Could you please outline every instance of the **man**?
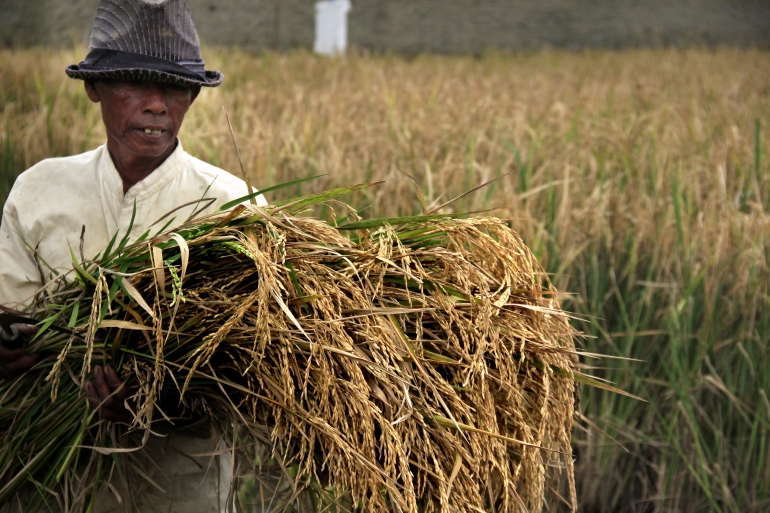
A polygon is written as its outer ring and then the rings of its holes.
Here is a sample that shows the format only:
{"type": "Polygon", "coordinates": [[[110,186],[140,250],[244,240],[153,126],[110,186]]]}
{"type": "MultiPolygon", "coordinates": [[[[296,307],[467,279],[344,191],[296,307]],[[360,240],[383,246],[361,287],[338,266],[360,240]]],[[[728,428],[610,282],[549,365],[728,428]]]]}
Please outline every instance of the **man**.
{"type": "MultiPolygon", "coordinates": [[[[120,240],[128,231],[133,218],[131,237],[135,239],[148,230],[159,231],[168,220],[155,222],[181,205],[172,215],[177,225],[187,219],[197,208],[209,213],[225,203],[248,194],[245,182],[184,152],[177,138],[185,115],[203,87],[217,87],[222,81],[221,72],[205,70],[197,34],[190,11],[183,0],[101,0],[98,6],[87,57],[81,64],[69,66],[66,71],[71,78],[84,80],[87,98],[100,104],[108,138],[106,144],[90,152],[71,157],[44,160],[19,176],[6,202],[0,227],[0,305],[18,309],[29,303],[52,275],[72,272],[70,248],[78,252],[82,236],[83,252],[87,259],[104,250],[116,232],[120,240]],[[215,199],[212,203],[198,201],[205,197],[215,199]]],[[[229,487],[229,464],[209,465],[209,460],[189,455],[214,452],[217,447],[211,440],[172,431],[166,439],[152,440],[150,446],[160,468],[154,478],[162,491],[156,489],[135,498],[139,511],[210,512],[223,510],[229,487]],[[218,477],[217,467],[226,470],[218,477]]],[[[129,393],[113,368],[94,367],[94,381],[85,385],[86,396],[106,420],[130,420],[124,405],[129,393]]],[[[35,334],[35,326],[15,325],[10,333],[0,333],[0,380],[31,369],[38,361],[41,355],[23,355],[21,349],[9,349],[19,338],[35,334]]],[[[97,500],[96,513],[117,510],[118,499],[104,487],[97,500]]],[[[19,506],[0,505],[3,512],[19,506]]]]}

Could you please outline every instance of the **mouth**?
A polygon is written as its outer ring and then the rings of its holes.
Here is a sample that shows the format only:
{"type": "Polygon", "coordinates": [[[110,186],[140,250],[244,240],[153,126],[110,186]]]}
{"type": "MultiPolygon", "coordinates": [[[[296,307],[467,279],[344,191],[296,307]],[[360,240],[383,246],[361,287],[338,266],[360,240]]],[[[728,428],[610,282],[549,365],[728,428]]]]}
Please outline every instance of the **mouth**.
{"type": "Polygon", "coordinates": [[[161,124],[150,124],[148,125],[134,125],[133,130],[142,136],[147,138],[154,139],[165,135],[169,132],[168,127],[164,126],[161,124]]]}

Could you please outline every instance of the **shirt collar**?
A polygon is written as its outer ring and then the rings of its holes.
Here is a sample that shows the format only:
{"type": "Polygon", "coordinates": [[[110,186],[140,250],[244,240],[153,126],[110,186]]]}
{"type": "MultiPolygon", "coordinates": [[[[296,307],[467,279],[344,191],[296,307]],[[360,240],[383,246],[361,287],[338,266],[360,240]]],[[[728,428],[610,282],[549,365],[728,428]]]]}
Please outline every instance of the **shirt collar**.
{"type": "Polygon", "coordinates": [[[123,194],[123,183],[109,152],[106,143],[102,146],[103,152],[99,163],[100,173],[104,180],[117,199],[124,201],[141,201],[146,198],[153,195],[165,187],[181,170],[186,156],[180,141],[177,141],[177,146],[170,156],[158,167],[154,171],[123,194]]]}

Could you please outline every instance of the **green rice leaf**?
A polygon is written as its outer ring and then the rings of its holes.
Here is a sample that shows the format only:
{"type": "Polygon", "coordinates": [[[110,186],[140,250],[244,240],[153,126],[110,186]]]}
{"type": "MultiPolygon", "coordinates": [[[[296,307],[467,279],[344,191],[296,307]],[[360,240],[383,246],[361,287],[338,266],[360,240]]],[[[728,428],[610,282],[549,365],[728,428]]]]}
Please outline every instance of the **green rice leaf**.
{"type": "Polygon", "coordinates": [[[69,246],[69,250],[71,255],[72,264],[75,271],[79,279],[83,284],[90,283],[96,286],[97,281],[92,275],[82,268],[77,259],[71,246],[69,246]]]}
{"type": "Polygon", "coordinates": [[[354,192],[372,187],[385,182],[380,181],[336,188],[320,193],[313,194],[300,198],[286,201],[278,204],[278,208],[275,213],[285,210],[289,210],[296,213],[305,208],[354,192]]]}
{"type": "Polygon", "coordinates": [[[118,255],[125,248],[129,241],[133,228],[136,216],[137,208],[136,200],[134,200],[132,214],[128,228],[124,236],[116,249],[112,255],[105,254],[105,259],[111,259],[114,255],[118,255]]]}
{"type": "Polygon", "coordinates": [[[68,327],[70,328],[74,328],[77,324],[80,305],[80,301],[76,301],[73,306],[69,322],[68,323],[68,327]]]}
{"type": "Polygon", "coordinates": [[[228,210],[238,205],[264,194],[302,183],[313,180],[326,175],[327,174],[319,174],[283,183],[269,187],[248,195],[239,198],[226,203],[219,208],[219,211],[223,211],[228,210]]]}
{"type": "Polygon", "coordinates": [[[116,230],[107,247],[104,251],[104,259],[108,258],[117,239],[118,231],[119,230],[116,230]]]}

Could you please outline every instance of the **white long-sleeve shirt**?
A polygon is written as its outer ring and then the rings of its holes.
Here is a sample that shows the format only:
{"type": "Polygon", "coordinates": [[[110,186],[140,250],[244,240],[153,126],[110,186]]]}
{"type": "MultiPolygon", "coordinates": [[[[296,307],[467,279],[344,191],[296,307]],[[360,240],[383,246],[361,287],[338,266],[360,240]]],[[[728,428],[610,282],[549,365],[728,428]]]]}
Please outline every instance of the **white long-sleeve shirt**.
{"type": "MultiPolygon", "coordinates": [[[[73,269],[70,247],[80,259],[80,236],[85,225],[83,256],[89,259],[104,251],[116,232],[118,241],[127,233],[135,204],[136,214],[131,233],[132,241],[152,227],[153,234],[174,217],[172,226],[180,224],[201,204],[184,207],[153,226],[157,220],[178,206],[204,198],[216,198],[203,212],[211,212],[228,202],[248,194],[245,182],[229,173],[186,154],[179,142],[177,148],[162,165],[124,194],[122,181],[105,144],[92,151],[71,157],[47,159],[30,168],[18,177],[5,204],[0,229],[0,305],[13,306],[27,302],[44,285],[40,267],[46,280],[51,272],[45,264],[63,274],[73,269]],[[41,264],[39,268],[31,248],[37,248],[41,264]]],[[[259,204],[264,205],[266,200],[259,195],[259,204]]]]}
{"type": "MultiPolygon", "coordinates": [[[[26,302],[44,285],[31,248],[38,247],[38,257],[60,273],[72,272],[70,246],[79,259],[81,230],[85,226],[83,255],[89,259],[104,251],[115,233],[118,241],[127,233],[135,204],[136,214],[131,233],[133,241],[152,227],[153,234],[174,218],[173,226],[183,223],[198,205],[185,206],[154,226],[157,220],[179,206],[206,197],[216,200],[202,212],[211,212],[228,202],[248,194],[245,181],[191,156],[179,145],[162,165],[124,194],[122,181],[105,145],[86,153],[70,157],[44,160],[18,176],[5,205],[0,230],[0,304],[12,307],[26,302]]],[[[209,468],[208,458],[190,456],[215,450],[216,444],[172,431],[165,440],[151,439],[149,449],[157,465],[156,480],[167,492],[140,496],[137,503],[140,513],[161,510],[176,513],[217,513],[225,510],[232,461],[226,453],[220,462],[221,472],[209,468]]],[[[95,513],[110,513],[120,510],[111,492],[105,487],[97,495],[95,513]]],[[[15,511],[11,505],[0,506],[0,513],[15,511]]],[[[260,205],[267,204],[261,195],[257,198],[260,205]]],[[[51,272],[42,265],[45,276],[51,272]]]]}

